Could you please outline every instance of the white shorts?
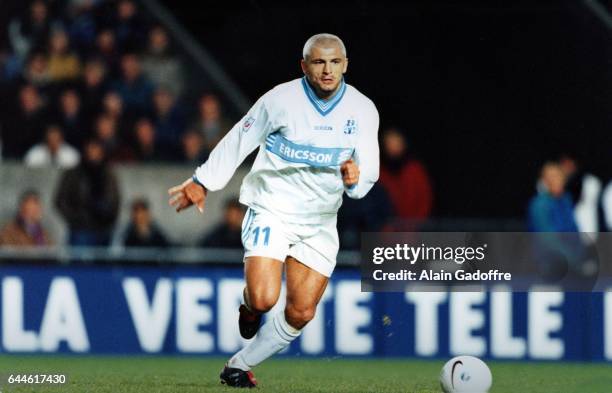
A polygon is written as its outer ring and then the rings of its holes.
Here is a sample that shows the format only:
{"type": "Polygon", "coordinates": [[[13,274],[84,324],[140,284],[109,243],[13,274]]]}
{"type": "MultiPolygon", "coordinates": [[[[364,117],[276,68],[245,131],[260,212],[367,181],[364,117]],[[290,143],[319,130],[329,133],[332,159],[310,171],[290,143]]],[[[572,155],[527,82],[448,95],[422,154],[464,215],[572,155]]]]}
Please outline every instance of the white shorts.
{"type": "Polygon", "coordinates": [[[269,257],[284,262],[287,256],[293,257],[300,262],[327,277],[331,276],[336,264],[336,259],[339,248],[339,242],[336,224],[336,215],[332,216],[325,222],[321,224],[296,224],[285,222],[269,212],[249,208],[246,213],[242,225],[242,242],[245,249],[244,258],[255,256],[269,257]]]}

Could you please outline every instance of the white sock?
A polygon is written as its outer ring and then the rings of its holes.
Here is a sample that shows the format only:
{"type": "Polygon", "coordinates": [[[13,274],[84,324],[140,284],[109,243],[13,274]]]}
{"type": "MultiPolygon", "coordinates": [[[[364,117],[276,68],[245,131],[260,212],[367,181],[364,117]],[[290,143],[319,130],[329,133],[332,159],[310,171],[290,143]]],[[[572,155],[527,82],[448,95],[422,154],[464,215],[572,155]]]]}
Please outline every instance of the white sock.
{"type": "Polygon", "coordinates": [[[228,363],[231,368],[238,368],[247,371],[256,366],[266,359],[285,348],[301,334],[301,330],[295,329],[286,322],[284,311],[281,311],[263,325],[252,342],[232,357],[228,363]]]}

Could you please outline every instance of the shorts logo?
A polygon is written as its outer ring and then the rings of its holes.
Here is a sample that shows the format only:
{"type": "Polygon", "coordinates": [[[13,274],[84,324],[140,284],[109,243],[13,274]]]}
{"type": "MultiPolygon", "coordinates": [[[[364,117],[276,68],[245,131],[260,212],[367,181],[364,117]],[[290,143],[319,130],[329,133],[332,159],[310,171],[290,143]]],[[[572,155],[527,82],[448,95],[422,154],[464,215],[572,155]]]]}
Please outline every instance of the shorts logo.
{"type": "Polygon", "coordinates": [[[348,119],[344,127],[344,133],[349,135],[354,134],[357,132],[357,128],[358,129],[356,120],[353,118],[349,118],[351,119],[348,119]]]}
{"type": "Polygon", "coordinates": [[[242,131],[245,132],[247,132],[251,126],[252,126],[255,121],[255,118],[251,117],[247,117],[243,123],[242,127],[242,131]]]}

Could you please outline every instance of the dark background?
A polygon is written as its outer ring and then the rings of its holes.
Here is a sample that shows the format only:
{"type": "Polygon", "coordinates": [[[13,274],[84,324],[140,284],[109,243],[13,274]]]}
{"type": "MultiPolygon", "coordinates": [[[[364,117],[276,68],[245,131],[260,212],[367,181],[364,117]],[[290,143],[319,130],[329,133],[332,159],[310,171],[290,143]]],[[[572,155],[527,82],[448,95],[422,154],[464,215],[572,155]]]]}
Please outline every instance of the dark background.
{"type": "Polygon", "coordinates": [[[300,76],[299,62],[304,41],[314,33],[327,32],[339,35],[346,44],[350,61],[347,80],[371,98],[380,111],[382,126],[399,125],[405,129],[416,154],[422,158],[433,178],[435,197],[434,215],[440,217],[523,217],[528,199],[535,191],[534,185],[539,167],[543,161],[566,149],[577,154],[587,169],[606,179],[612,174],[612,132],[611,97],[612,33],[579,1],[421,1],[405,3],[367,0],[348,2],[314,1],[288,4],[282,1],[246,1],[230,0],[196,5],[185,1],[164,0],[167,7],[216,58],[253,101],[275,85],[300,76]]]}

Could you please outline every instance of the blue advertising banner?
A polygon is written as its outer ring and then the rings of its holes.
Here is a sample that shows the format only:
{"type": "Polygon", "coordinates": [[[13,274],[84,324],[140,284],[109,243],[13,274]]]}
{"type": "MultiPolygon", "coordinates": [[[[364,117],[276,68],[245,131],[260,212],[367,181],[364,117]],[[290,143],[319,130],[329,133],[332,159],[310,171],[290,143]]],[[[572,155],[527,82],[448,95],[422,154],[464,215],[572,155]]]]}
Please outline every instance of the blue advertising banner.
{"type": "MultiPolygon", "coordinates": [[[[238,311],[244,285],[241,266],[231,267],[208,266],[202,267],[170,266],[166,267],[94,266],[59,267],[53,266],[6,265],[0,268],[0,318],[1,336],[0,351],[7,353],[92,353],[207,354],[230,355],[247,343],[239,335],[237,323],[238,311]]],[[[337,269],[314,319],[286,353],[307,356],[359,356],[444,358],[464,354],[493,359],[612,361],[612,291],[600,293],[532,292],[527,293],[493,292],[442,292],[374,293],[362,292],[358,270],[337,269]]],[[[281,299],[270,315],[282,310],[284,295],[281,299]]]]}

